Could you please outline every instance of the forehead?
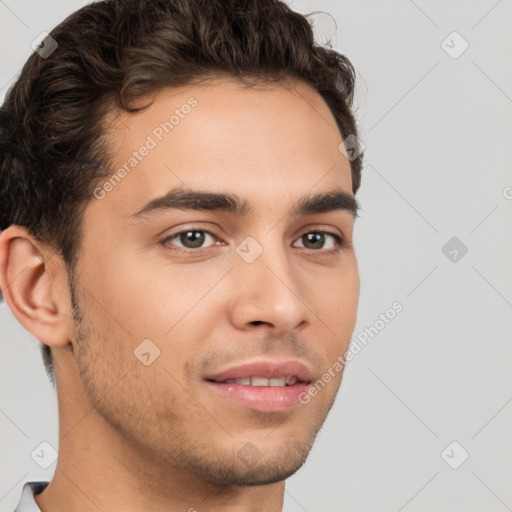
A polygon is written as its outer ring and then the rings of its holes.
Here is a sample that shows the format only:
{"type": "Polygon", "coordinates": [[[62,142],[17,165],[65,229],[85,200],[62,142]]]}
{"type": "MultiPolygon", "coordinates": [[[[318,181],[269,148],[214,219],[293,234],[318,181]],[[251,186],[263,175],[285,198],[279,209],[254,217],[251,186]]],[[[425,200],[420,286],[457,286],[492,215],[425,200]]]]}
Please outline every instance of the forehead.
{"type": "Polygon", "coordinates": [[[126,217],[138,209],[141,203],[177,187],[235,193],[255,204],[272,203],[273,207],[286,198],[300,196],[309,191],[315,192],[336,187],[351,193],[351,179],[350,166],[343,149],[339,148],[342,139],[333,116],[321,96],[307,84],[298,81],[262,86],[248,87],[232,79],[217,79],[204,84],[164,89],[153,95],[151,106],[135,114],[116,112],[109,137],[114,166],[110,186],[105,179],[99,186],[107,184],[105,198],[92,208],[110,208],[126,217]]]}

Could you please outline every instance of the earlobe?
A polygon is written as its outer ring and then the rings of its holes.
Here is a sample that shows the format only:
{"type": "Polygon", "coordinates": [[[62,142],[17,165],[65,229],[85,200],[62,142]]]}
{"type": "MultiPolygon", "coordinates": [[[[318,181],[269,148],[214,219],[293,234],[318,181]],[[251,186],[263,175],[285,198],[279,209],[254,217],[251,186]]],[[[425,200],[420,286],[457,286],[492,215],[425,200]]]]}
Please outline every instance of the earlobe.
{"type": "Polygon", "coordinates": [[[13,314],[23,327],[37,339],[46,344],[53,347],[65,346],[69,342],[68,319],[70,313],[69,298],[65,288],[59,283],[58,274],[64,270],[59,270],[59,256],[36,240],[22,227],[13,225],[3,231],[0,237],[0,284],[5,300],[13,314]]]}

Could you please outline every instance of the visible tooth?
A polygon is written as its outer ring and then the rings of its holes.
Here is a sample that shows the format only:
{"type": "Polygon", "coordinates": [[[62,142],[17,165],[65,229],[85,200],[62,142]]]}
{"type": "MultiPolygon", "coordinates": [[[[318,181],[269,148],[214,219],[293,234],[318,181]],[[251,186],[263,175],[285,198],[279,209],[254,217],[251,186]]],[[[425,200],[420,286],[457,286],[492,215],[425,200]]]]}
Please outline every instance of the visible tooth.
{"type": "Polygon", "coordinates": [[[272,378],[269,379],[261,377],[250,377],[235,379],[229,379],[222,382],[225,383],[235,383],[243,385],[250,385],[259,387],[266,386],[283,387],[287,385],[292,385],[296,383],[298,379],[294,376],[290,377],[286,377],[282,376],[284,377],[272,378]]]}
{"type": "Polygon", "coordinates": [[[269,385],[269,381],[267,378],[255,377],[251,377],[251,385],[254,386],[267,386],[269,385]]]}

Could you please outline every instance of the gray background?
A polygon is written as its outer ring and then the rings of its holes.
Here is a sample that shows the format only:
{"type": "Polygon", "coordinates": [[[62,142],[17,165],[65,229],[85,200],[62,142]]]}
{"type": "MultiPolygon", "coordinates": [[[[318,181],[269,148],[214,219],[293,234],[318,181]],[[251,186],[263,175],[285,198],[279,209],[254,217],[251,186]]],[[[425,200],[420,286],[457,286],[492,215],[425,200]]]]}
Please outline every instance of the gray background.
{"type": "MultiPolygon", "coordinates": [[[[512,410],[512,344],[512,200],[511,145],[512,135],[512,1],[378,0],[300,1],[290,3],[299,12],[324,11],[316,16],[316,31],[321,38],[336,37],[336,49],[348,55],[358,71],[357,112],[367,156],[358,198],[364,209],[356,223],[355,240],[362,283],[359,315],[354,337],[373,324],[397,300],[405,309],[373,337],[348,366],[340,394],[305,466],[287,482],[284,511],[499,511],[512,510],[512,436],[510,430],[512,410]],[[463,48],[460,36],[448,36],[456,30],[470,46],[457,58],[452,57],[463,48]],[[441,250],[452,237],[457,237],[456,246],[441,250]],[[449,467],[459,464],[466,451],[470,457],[456,469],[449,467]],[[458,442],[442,456],[444,449],[454,441],[458,442]],[[469,251],[462,256],[462,243],[469,251]]],[[[18,501],[23,481],[51,478],[56,464],[43,471],[29,456],[43,440],[58,448],[56,397],[43,369],[38,342],[16,322],[5,304],[0,307],[1,395],[1,437],[0,512],[11,512],[18,501]]],[[[28,1],[0,0],[0,96],[4,94],[31,51],[30,42],[85,2],[77,1],[28,1]]]]}

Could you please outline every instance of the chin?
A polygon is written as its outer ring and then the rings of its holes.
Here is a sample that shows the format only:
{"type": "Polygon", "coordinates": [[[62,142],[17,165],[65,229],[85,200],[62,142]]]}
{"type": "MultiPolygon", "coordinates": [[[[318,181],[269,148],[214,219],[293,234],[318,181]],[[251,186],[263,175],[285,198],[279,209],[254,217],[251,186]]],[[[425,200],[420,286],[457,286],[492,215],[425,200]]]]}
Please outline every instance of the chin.
{"type": "Polygon", "coordinates": [[[292,444],[283,444],[282,449],[273,449],[266,453],[261,452],[253,443],[246,443],[238,452],[234,452],[229,456],[219,457],[216,461],[192,460],[188,461],[190,468],[197,476],[210,483],[220,487],[243,486],[256,486],[267,485],[282,481],[294,474],[303,466],[309,454],[312,444],[303,442],[292,444]]]}

